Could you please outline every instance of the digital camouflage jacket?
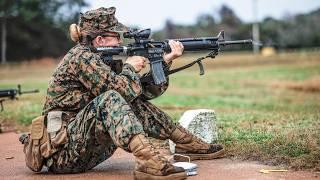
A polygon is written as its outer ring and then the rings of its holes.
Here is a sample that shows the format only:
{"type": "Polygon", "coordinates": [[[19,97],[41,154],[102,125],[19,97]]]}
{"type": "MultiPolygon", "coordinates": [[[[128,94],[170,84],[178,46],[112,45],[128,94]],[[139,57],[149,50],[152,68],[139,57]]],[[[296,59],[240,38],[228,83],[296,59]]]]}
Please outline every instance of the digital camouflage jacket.
{"type": "MultiPolygon", "coordinates": [[[[157,86],[152,83],[154,82],[140,83],[140,75],[134,71],[134,69],[131,65],[124,63],[121,73],[117,74],[115,72],[111,67],[103,63],[101,54],[91,52],[90,47],[77,44],[68,52],[55,70],[49,83],[46,99],[43,110],[43,114],[45,115],[49,112],[55,110],[71,112],[77,113],[89,103],[94,98],[104,92],[110,90],[114,90],[121,94],[124,99],[129,102],[140,96],[141,98],[150,99],[160,96],[168,88],[168,83],[157,86]]],[[[170,68],[165,63],[164,68],[170,68]]]]}

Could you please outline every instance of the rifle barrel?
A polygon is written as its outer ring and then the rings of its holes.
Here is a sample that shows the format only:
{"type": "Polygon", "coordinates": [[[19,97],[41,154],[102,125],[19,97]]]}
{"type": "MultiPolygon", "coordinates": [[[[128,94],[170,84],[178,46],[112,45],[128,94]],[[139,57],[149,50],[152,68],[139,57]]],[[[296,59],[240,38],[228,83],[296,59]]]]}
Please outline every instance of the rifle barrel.
{"type": "Polygon", "coordinates": [[[247,44],[251,44],[253,43],[251,39],[243,40],[238,40],[230,41],[220,40],[219,42],[218,38],[212,37],[205,37],[203,38],[195,38],[179,39],[176,40],[180,41],[184,46],[184,50],[187,51],[193,51],[212,50],[217,50],[219,49],[219,45],[225,46],[226,45],[236,45],[247,44]]]}
{"type": "Polygon", "coordinates": [[[241,40],[227,41],[218,41],[218,44],[221,45],[230,45],[245,44],[251,44],[254,42],[250,39],[246,39],[248,40],[241,40]]]}
{"type": "Polygon", "coordinates": [[[40,91],[37,89],[34,90],[23,91],[19,94],[35,93],[38,93],[40,91]]]}

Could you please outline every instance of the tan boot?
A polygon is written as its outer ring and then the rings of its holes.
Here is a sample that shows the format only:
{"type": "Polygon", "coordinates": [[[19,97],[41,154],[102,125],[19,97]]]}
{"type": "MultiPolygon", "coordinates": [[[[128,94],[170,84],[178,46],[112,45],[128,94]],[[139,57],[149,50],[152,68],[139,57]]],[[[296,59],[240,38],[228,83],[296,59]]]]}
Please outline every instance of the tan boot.
{"type": "MultiPolygon", "coordinates": [[[[181,126],[177,126],[177,127],[173,132],[170,137],[171,140],[176,143],[175,152],[175,153],[184,155],[190,157],[190,160],[208,160],[223,157],[225,153],[224,149],[221,145],[217,144],[209,144],[205,142],[189,132],[184,128],[181,126]]],[[[179,161],[183,161],[187,160],[186,158],[179,156],[175,156],[175,160],[179,161]]]]}
{"type": "Polygon", "coordinates": [[[132,152],[136,159],[136,163],[134,173],[134,179],[144,180],[161,180],[166,179],[175,180],[186,179],[187,177],[186,173],[184,169],[179,167],[176,167],[169,163],[160,153],[156,151],[147,138],[144,135],[140,134],[133,137],[129,144],[129,148],[132,152]]]}

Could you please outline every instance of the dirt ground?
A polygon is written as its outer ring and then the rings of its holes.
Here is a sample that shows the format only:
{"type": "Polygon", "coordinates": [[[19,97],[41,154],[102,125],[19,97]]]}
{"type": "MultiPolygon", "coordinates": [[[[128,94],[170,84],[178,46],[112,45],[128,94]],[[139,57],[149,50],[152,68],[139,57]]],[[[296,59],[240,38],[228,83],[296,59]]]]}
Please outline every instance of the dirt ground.
{"type": "MultiPolygon", "coordinates": [[[[134,157],[130,154],[120,149],[118,149],[114,155],[108,160],[104,162],[89,172],[78,174],[57,175],[48,173],[45,168],[41,173],[36,174],[31,171],[25,166],[24,157],[22,151],[22,146],[18,140],[19,135],[13,132],[5,133],[0,134],[0,179],[44,179],[48,180],[53,179],[75,179],[79,180],[92,179],[113,179],[122,180],[133,179],[132,173],[134,168],[134,157]]],[[[200,180],[219,179],[262,179],[266,180],[273,179],[294,179],[298,180],[305,179],[311,180],[312,179],[320,179],[320,174],[316,172],[301,171],[273,172],[266,174],[260,173],[259,170],[266,169],[279,169],[279,167],[270,166],[259,164],[258,162],[233,160],[226,158],[207,161],[194,161],[199,166],[198,175],[189,177],[188,179],[200,180]]]]}

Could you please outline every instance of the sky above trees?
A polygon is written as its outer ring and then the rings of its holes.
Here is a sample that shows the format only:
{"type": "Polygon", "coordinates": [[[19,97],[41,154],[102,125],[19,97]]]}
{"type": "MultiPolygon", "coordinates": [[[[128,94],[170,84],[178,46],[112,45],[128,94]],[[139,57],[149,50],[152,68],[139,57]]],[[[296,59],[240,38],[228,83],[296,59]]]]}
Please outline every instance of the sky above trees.
{"type": "Polygon", "coordinates": [[[141,0],[128,1],[120,0],[95,0],[93,1],[87,1],[90,6],[83,10],[98,8],[104,6],[104,7],[115,6],[117,9],[117,16],[120,21],[128,25],[137,25],[145,28],[149,27],[155,30],[163,28],[166,20],[171,19],[174,23],[187,25],[188,24],[193,24],[199,15],[209,13],[215,16],[222,5],[224,4],[231,8],[239,18],[245,22],[251,22],[254,20],[253,9],[253,2],[257,1],[258,17],[261,20],[269,16],[279,19],[285,16],[292,15],[299,13],[305,13],[320,8],[320,0],[241,0],[216,0],[214,1],[210,0],[190,1],[192,0],[183,1],[163,0],[159,1],[141,0]]]}

